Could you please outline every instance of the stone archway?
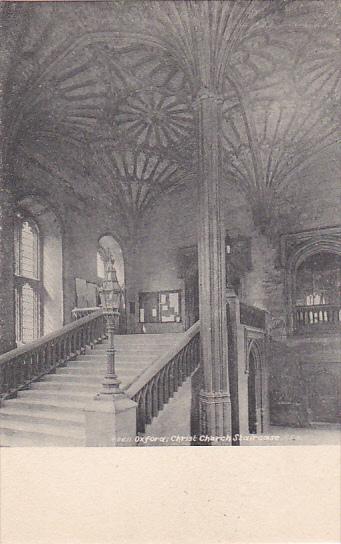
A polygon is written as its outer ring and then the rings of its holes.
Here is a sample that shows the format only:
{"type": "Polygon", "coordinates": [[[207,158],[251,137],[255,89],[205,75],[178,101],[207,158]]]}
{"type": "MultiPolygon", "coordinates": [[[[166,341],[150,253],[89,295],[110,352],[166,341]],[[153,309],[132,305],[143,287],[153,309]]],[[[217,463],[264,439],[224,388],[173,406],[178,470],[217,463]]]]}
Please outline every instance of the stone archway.
{"type": "Polygon", "coordinates": [[[258,339],[254,339],[250,344],[247,355],[247,367],[248,381],[247,386],[248,392],[248,429],[250,434],[264,433],[264,418],[265,396],[264,369],[264,360],[262,347],[258,339]]]}
{"type": "Polygon", "coordinates": [[[304,261],[316,254],[328,254],[341,255],[341,248],[340,227],[331,227],[323,230],[315,230],[299,233],[286,235],[282,241],[282,254],[281,258],[285,271],[285,286],[287,306],[287,323],[289,335],[294,332],[294,306],[295,308],[294,294],[296,291],[296,277],[297,271],[304,261]]]}

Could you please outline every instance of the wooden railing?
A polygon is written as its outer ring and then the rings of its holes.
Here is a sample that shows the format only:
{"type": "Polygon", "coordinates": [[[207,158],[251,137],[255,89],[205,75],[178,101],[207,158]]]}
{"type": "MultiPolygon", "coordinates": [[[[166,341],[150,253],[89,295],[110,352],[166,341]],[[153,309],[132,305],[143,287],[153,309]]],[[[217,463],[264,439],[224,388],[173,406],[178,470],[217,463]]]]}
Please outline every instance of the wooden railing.
{"type": "Polygon", "coordinates": [[[299,331],[305,328],[318,325],[322,326],[327,325],[336,325],[341,324],[341,309],[340,305],[313,305],[307,306],[300,305],[302,306],[296,306],[293,317],[294,323],[294,330],[299,331]]]}
{"type": "Polygon", "coordinates": [[[126,392],[130,398],[137,403],[137,433],[144,433],[146,425],[151,423],[152,419],[157,416],[159,412],[183,383],[194,371],[198,366],[200,361],[199,322],[197,322],[190,329],[186,331],[185,336],[174,349],[166,354],[149,367],[127,388],[126,392]]]}
{"type": "Polygon", "coordinates": [[[258,307],[250,306],[244,303],[240,302],[240,323],[247,326],[260,329],[265,330],[266,326],[266,312],[258,307]]]}
{"type": "Polygon", "coordinates": [[[9,398],[16,396],[17,391],[28,388],[31,382],[39,380],[43,375],[54,372],[57,367],[66,365],[67,361],[72,359],[84,352],[87,345],[92,348],[105,338],[105,318],[102,310],[98,310],[88,316],[81,318],[66,326],[31,343],[10,351],[0,356],[0,399],[9,398]]]}

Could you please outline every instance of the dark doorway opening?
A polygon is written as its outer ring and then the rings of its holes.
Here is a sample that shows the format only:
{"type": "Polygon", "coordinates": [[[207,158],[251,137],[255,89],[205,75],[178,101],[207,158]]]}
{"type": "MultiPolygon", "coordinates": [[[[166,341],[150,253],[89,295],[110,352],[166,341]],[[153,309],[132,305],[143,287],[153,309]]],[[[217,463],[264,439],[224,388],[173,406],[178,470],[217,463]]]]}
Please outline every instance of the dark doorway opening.
{"type": "Polygon", "coordinates": [[[198,272],[197,270],[190,274],[186,275],[185,280],[185,326],[186,330],[192,326],[195,322],[199,320],[199,285],[198,272]]]}
{"type": "Polygon", "coordinates": [[[257,407],[256,384],[256,375],[257,371],[256,364],[253,354],[250,351],[249,360],[248,388],[248,418],[249,434],[257,434],[257,407]]]}

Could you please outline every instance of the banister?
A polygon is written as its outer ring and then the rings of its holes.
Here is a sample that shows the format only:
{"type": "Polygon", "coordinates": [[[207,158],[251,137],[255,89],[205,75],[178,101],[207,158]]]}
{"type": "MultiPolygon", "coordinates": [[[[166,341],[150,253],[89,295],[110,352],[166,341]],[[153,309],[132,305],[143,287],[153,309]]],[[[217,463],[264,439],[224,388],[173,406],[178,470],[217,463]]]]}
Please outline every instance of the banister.
{"type": "Polygon", "coordinates": [[[179,341],[175,347],[159,358],[148,368],[143,371],[125,390],[128,396],[137,403],[137,433],[145,433],[146,425],[151,423],[152,419],[157,416],[160,411],[186,379],[198,368],[200,361],[200,347],[199,343],[200,325],[197,321],[191,328],[184,333],[184,337],[179,341]]]}
{"type": "Polygon", "coordinates": [[[71,332],[92,321],[103,314],[103,310],[101,309],[96,312],[94,312],[90,315],[79,319],[73,322],[68,324],[57,330],[29,343],[9,351],[1,355],[0,356],[0,365],[14,358],[24,355],[29,352],[34,351],[54,340],[71,332]]]}
{"type": "Polygon", "coordinates": [[[163,355],[138,375],[134,382],[126,387],[126,392],[131,398],[135,395],[158,373],[183,349],[184,349],[191,339],[195,337],[200,331],[200,322],[198,321],[184,333],[184,338],[173,348],[163,355]]]}
{"type": "Polygon", "coordinates": [[[105,315],[102,309],[87,316],[79,319],[45,336],[28,344],[12,350],[0,356],[0,399],[12,398],[20,390],[29,388],[31,383],[38,380],[46,374],[56,371],[57,367],[66,365],[68,361],[85,352],[87,346],[93,347],[97,343],[102,341],[105,337],[105,315]]]}

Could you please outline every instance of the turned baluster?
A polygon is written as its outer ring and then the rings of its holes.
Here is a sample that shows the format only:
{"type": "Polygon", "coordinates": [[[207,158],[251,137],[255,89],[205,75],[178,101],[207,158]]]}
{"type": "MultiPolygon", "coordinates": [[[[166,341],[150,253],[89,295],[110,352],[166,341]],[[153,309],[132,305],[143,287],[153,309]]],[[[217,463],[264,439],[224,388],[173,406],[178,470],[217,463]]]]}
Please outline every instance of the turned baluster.
{"type": "Polygon", "coordinates": [[[165,369],[162,369],[159,376],[158,385],[158,409],[160,412],[163,408],[165,401],[165,391],[164,387],[165,375],[165,369]]]}
{"type": "Polygon", "coordinates": [[[146,424],[150,424],[152,420],[152,398],[150,385],[149,383],[146,387],[147,391],[146,390],[145,401],[145,422],[146,424]]]}
{"type": "Polygon", "coordinates": [[[140,433],[144,433],[145,431],[145,400],[146,388],[144,388],[133,400],[138,404],[137,413],[137,432],[140,433]]]}
{"type": "Polygon", "coordinates": [[[90,333],[89,344],[91,349],[95,348],[94,347],[94,322],[91,322],[90,327],[90,333]]]}
{"type": "Polygon", "coordinates": [[[156,378],[155,377],[153,385],[151,387],[151,412],[152,418],[157,416],[158,414],[158,379],[156,378]]]}

